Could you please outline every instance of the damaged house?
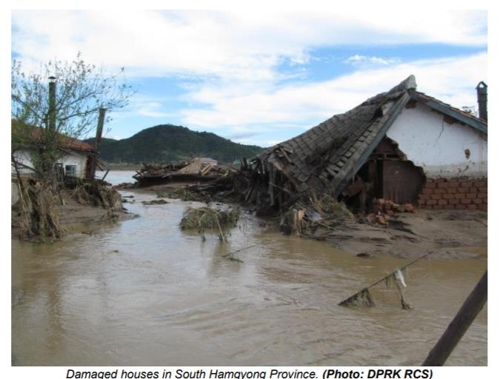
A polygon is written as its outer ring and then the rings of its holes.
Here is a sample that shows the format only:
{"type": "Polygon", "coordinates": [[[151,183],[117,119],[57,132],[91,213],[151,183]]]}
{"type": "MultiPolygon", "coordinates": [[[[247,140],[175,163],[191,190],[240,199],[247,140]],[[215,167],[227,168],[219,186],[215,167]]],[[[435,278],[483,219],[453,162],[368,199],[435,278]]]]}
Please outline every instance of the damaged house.
{"type": "Polygon", "coordinates": [[[416,79],[412,75],[389,91],[374,96],[348,112],[334,116],[296,137],[273,146],[252,159],[253,178],[245,196],[248,202],[280,208],[288,206],[296,199],[315,193],[324,193],[364,212],[375,198],[384,198],[400,204],[409,202],[420,207],[462,209],[487,209],[487,138],[486,85],[482,82],[478,85],[479,117],[444,103],[417,90],[416,79]]]}

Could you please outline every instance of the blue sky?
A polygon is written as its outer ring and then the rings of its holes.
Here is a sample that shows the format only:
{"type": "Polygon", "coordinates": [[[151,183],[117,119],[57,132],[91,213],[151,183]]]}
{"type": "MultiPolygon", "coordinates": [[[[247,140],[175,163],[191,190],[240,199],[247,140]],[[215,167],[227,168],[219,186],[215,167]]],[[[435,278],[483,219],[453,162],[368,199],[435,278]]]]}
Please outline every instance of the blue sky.
{"type": "MultiPolygon", "coordinates": [[[[143,129],[161,124],[181,125],[197,131],[209,131],[239,143],[269,146],[297,135],[334,115],[349,110],[375,94],[388,90],[412,74],[416,77],[419,90],[457,107],[477,106],[475,87],[481,81],[488,83],[488,12],[479,10],[443,10],[427,8],[389,11],[383,7],[361,13],[355,10],[339,12],[336,7],[308,10],[288,7],[286,12],[276,7],[248,7],[240,11],[222,8],[217,2],[212,11],[190,9],[182,11],[133,9],[121,4],[119,9],[89,8],[89,2],[70,2],[75,8],[87,10],[30,9],[28,5],[42,2],[22,2],[11,14],[11,54],[28,65],[56,58],[72,60],[79,51],[86,62],[97,64],[112,73],[124,66],[128,81],[137,91],[128,107],[112,115],[113,121],[106,126],[110,129],[105,138],[127,138],[143,129]]],[[[140,3],[146,9],[148,1],[140,3]]]]}

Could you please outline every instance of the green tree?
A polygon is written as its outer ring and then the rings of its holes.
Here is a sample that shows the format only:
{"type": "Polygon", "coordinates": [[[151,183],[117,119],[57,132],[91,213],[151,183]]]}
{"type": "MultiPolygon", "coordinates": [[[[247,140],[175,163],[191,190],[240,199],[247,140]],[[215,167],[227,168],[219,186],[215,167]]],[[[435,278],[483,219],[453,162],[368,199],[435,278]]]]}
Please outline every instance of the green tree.
{"type": "MultiPolygon", "coordinates": [[[[110,113],[127,105],[133,93],[132,89],[126,82],[123,68],[114,74],[107,74],[104,68],[85,63],[79,52],[73,61],[52,60],[40,66],[38,72],[25,72],[20,62],[16,60],[12,61],[11,106],[13,124],[12,137],[12,149],[29,149],[34,170],[40,179],[54,183],[55,177],[55,167],[58,160],[64,153],[61,147],[65,139],[80,139],[96,127],[100,108],[106,109],[106,121],[110,120],[110,113]]],[[[14,165],[19,164],[12,153],[14,165]]]]}

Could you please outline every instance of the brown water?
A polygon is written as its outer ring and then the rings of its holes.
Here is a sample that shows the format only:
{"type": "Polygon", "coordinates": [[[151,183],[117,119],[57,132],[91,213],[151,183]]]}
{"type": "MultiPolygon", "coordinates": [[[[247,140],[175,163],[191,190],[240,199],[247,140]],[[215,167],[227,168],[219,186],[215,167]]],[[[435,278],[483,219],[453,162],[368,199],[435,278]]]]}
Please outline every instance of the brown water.
{"type": "MultiPolygon", "coordinates": [[[[167,205],[143,205],[140,201],[153,199],[152,195],[135,195],[135,203],[126,205],[130,212],[138,214],[138,218],[104,228],[99,234],[69,236],[62,241],[46,246],[12,241],[12,352],[14,365],[112,365],[185,366],[208,365],[234,366],[239,365],[322,365],[337,366],[420,365],[486,269],[487,259],[451,260],[424,260],[410,267],[406,280],[408,297],[415,308],[407,312],[400,308],[397,292],[382,285],[374,287],[372,294],[378,306],[368,309],[350,309],[337,306],[339,302],[409,261],[388,257],[361,259],[320,242],[284,236],[260,226],[254,217],[247,215],[230,237],[228,245],[221,245],[216,237],[208,235],[205,242],[198,235],[181,231],[178,224],[188,203],[173,200],[167,205]],[[245,248],[233,256],[243,262],[223,258],[225,254],[245,248]]],[[[478,316],[448,360],[447,365],[487,365],[487,311],[486,307],[478,316]]],[[[114,173],[114,182],[130,181],[130,173],[114,173]]]]}

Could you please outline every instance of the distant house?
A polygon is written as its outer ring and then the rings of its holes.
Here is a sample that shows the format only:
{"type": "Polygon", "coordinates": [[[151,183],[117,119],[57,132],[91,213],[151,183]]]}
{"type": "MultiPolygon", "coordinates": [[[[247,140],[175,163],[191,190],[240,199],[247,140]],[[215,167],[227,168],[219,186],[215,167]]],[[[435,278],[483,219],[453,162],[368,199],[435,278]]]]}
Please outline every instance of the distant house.
{"type": "MultiPolygon", "coordinates": [[[[59,154],[58,165],[65,176],[79,178],[83,179],[88,177],[90,167],[93,157],[97,157],[97,152],[93,146],[82,141],[62,136],[58,145],[59,154]]],[[[21,174],[26,175],[33,174],[33,149],[28,147],[22,147],[13,151],[13,158],[18,163],[18,167],[21,174]]],[[[33,129],[34,138],[41,138],[42,131],[38,128],[33,129]]],[[[14,162],[11,163],[13,175],[15,172],[14,162]]]]}
{"type": "MultiPolygon", "coordinates": [[[[84,179],[89,179],[92,161],[97,158],[97,152],[93,146],[82,141],[62,136],[59,143],[58,149],[59,149],[57,165],[60,173],[65,177],[84,179]]],[[[13,160],[11,163],[12,185],[12,204],[16,203],[18,198],[17,180],[16,175],[17,175],[16,168],[22,176],[29,176],[34,174],[33,166],[33,148],[29,147],[23,147],[17,148],[13,146],[12,154],[13,160]]],[[[34,138],[41,138],[41,131],[38,127],[33,129],[34,138]]],[[[98,160],[96,168],[103,170],[103,163],[98,160]]]]}
{"type": "MultiPolygon", "coordinates": [[[[325,192],[362,208],[374,198],[385,198],[398,203],[411,202],[421,207],[463,209],[487,209],[487,116],[480,118],[458,109],[416,90],[416,81],[413,74],[391,90],[374,96],[348,112],[336,115],[296,137],[273,146],[254,158],[254,164],[259,175],[248,192],[257,191],[266,192],[267,201],[273,206],[285,204],[292,195],[311,192],[325,192]]],[[[263,196],[252,195],[246,198],[258,199],[263,196]]],[[[485,104],[480,104],[479,108],[484,114],[485,104]]],[[[481,88],[486,90],[486,84],[480,83],[481,88]]]]}

